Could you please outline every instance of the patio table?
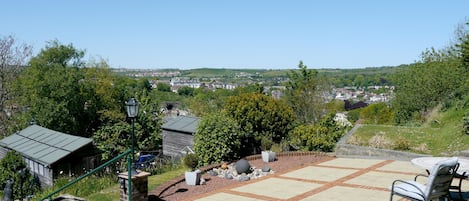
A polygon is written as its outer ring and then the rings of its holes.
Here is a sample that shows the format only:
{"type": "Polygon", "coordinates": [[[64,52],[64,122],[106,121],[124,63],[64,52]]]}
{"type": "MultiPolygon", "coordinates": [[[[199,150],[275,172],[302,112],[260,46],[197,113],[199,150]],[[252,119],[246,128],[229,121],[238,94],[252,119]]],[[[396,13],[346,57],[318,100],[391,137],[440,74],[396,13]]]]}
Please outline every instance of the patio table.
{"type": "MultiPolygon", "coordinates": [[[[458,190],[460,198],[462,198],[462,193],[461,189],[462,181],[465,179],[469,179],[469,160],[467,159],[462,158],[458,157],[459,167],[454,177],[459,179],[459,183],[458,186],[451,186],[450,189],[454,189],[458,190]]],[[[421,168],[425,169],[428,174],[430,174],[430,171],[434,165],[438,162],[442,160],[448,159],[450,157],[419,157],[411,160],[411,163],[421,168]]]]}

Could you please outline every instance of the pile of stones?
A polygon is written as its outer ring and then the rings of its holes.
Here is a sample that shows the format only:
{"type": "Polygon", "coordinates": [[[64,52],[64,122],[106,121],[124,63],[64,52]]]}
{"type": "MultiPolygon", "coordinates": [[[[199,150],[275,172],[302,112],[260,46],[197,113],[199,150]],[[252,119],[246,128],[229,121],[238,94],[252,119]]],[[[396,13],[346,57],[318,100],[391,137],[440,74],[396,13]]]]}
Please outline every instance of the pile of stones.
{"type": "Polygon", "coordinates": [[[227,164],[223,164],[222,166],[218,168],[214,168],[208,172],[211,176],[216,176],[227,179],[231,179],[241,181],[247,181],[253,179],[257,179],[257,178],[265,176],[269,174],[273,174],[274,172],[270,167],[266,165],[261,168],[261,169],[254,167],[253,167],[249,164],[247,160],[242,159],[235,163],[227,164]]]}

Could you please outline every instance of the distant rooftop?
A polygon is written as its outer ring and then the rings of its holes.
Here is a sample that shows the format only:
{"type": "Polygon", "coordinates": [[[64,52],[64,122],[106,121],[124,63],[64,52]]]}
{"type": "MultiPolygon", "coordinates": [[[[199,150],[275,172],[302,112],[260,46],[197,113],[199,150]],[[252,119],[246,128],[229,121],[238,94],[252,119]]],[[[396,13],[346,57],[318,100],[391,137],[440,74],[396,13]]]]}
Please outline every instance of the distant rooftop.
{"type": "Polygon", "coordinates": [[[20,153],[24,156],[34,160],[44,165],[49,166],[79,149],[91,143],[93,141],[87,138],[71,135],[48,129],[37,125],[31,125],[23,130],[5,138],[0,141],[0,146],[2,146],[16,151],[20,153]]]}

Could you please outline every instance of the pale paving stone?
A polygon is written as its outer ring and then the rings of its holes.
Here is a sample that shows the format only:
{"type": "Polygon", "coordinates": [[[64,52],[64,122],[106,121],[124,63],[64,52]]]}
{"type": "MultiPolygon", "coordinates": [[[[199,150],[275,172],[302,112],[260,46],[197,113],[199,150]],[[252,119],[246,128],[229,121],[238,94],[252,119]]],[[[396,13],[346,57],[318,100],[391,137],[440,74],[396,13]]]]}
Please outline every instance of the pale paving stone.
{"type": "Polygon", "coordinates": [[[422,174],[427,172],[425,170],[414,165],[409,161],[393,161],[393,162],[377,169],[377,170],[390,171],[406,172],[407,173],[422,174]]]}
{"type": "Polygon", "coordinates": [[[415,176],[416,175],[403,174],[391,173],[387,173],[371,171],[361,175],[355,178],[348,180],[343,183],[352,184],[353,184],[372,187],[389,188],[392,184],[392,182],[398,179],[403,180],[413,180],[415,176]]]}
{"type": "Polygon", "coordinates": [[[276,178],[270,178],[264,180],[249,184],[231,190],[235,191],[249,193],[259,195],[271,197],[277,199],[288,199],[302,194],[309,191],[313,190],[323,185],[313,183],[297,181],[293,180],[276,178]]]}
{"type": "Polygon", "coordinates": [[[199,201],[221,201],[219,200],[226,201],[263,201],[258,199],[247,197],[242,196],[238,195],[235,195],[227,193],[218,193],[199,199],[196,200],[199,201]]]}
{"type": "Polygon", "coordinates": [[[335,168],[325,167],[309,166],[281,175],[282,176],[286,177],[295,178],[308,180],[314,180],[325,181],[329,182],[337,180],[341,178],[349,175],[358,171],[359,170],[345,169],[335,168]]]}
{"type": "Polygon", "coordinates": [[[314,195],[307,197],[301,201],[363,201],[368,200],[372,201],[385,200],[389,200],[390,192],[375,190],[356,188],[337,186],[331,188],[314,195]]]}
{"type": "Polygon", "coordinates": [[[371,166],[379,163],[385,161],[385,160],[369,159],[365,159],[345,158],[336,158],[336,159],[324,162],[319,164],[319,165],[330,166],[338,167],[355,168],[361,168],[359,169],[367,168],[371,166]]]}

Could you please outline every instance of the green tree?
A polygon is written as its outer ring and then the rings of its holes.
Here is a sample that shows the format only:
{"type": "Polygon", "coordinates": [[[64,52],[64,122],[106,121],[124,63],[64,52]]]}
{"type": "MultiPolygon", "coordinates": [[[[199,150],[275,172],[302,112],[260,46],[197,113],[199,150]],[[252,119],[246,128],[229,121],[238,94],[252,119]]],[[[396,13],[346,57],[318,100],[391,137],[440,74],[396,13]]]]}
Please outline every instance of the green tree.
{"type": "MultiPolygon", "coordinates": [[[[128,149],[131,144],[131,139],[132,129],[130,120],[126,119],[127,115],[124,110],[124,101],[122,101],[122,111],[108,111],[103,116],[103,122],[107,123],[99,128],[92,137],[98,149],[102,151],[102,157],[106,160],[114,157],[128,149]]],[[[161,142],[161,128],[162,120],[159,108],[159,103],[152,98],[144,89],[143,92],[138,96],[136,98],[139,104],[139,112],[134,124],[135,128],[135,148],[136,152],[160,149],[161,142]]]]}
{"type": "Polygon", "coordinates": [[[238,159],[241,145],[240,137],[242,136],[240,128],[235,120],[222,113],[214,113],[203,117],[198,126],[194,138],[194,150],[200,158],[202,164],[207,165],[224,161],[231,161],[238,159]]]}
{"type": "Polygon", "coordinates": [[[20,154],[14,151],[8,151],[4,157],[0,162],[0,181],[6,181],[9,179],[14,182],[13,189],[13,198],[15,200],[24,198],[28,195],[32,195],[39,190],[39,182],[30,172],[22,158],[20,154]]]}
{"type": "Polygon", "coordinates": [[[197,116],[202,116],[221,110],[228,96],[229,95],[222,94],[225,93],[221,91],[227,91],[224,89],[218,89],[214,91],[206,89],[202,89],[202,91],[197,93],[194,97],[191,97],[187,99],[187,104],[191,111],[191,112],[197,116]]]}
{"type": "Polygon", "coordinates": [[[366,107],[361,109],[360,116],[360,118],[364,120],[364,123],[369,124],[385,124],[392,123],[394,119],[394,114],[392,110],[386,103],[380,102],[381,103],[377,103],[371,104],[366,107]]]}
{"type": "Polygon", "coordinates": [[[20,95],[21,105],[27,109],[26,114],[30,119],[34,118],[37,123],[45,127],[67,133],[85,136],[89,136],[91,133],[83,133],[87,123],[79,121],[86,118],[87,114],[84,110],[86,99],[81,93],[81,87],[85,78],[83,72],[79,70],[85,65],[81,60],[85,52],[76,49],[71,45],[63,45],[55,41],[48,43],[45,49],[42,49],[40,53],[29,61],[30,67],[26,68],[21,74],[19,78],[18,90],[20,95]]]}
{"type": "MultiPolygon", "coordinates": [[[[292,109],[288,105],[287,103],[282,100],[275,100],[274,98],[258,93],[245,93],[238,96],[229,97],[225,106],[225,109],[229,116],[236,120],[245,136],[244,139],[248,141],[248,143],[243,143],[243,145],[251,144],[247,148],[254,148],[257,152],[260,148],[260,142],[263,137],[271,138],[275,143],[279,143],[282,139],[286,137],[288,133],[292,128],[293,121],[294,121],[292,109]]],[[[247,149],[243,149],[243,151],[248,151],[247,149]]]]}
{"type": "Polygon", "coordinates": [[[319,121],[321,117],[323,106],[325,102],[324,97],[324,93],[326,88],[323,80],[318,76],[318,72],[315,70],[307,69],[307,65],[306,67],[301,60],[298,66],[299,70],[297,71],[292,70],[289,74],[289,80],[287,84],[286,97],[290,105],[293,109],[296,119],[301,123],[313,123],[319,121]]]}
{"type": "Polygon", "coordinates": [[[455,97],[457,91],[460,87],[464,78],[462,69],[453,55],[448,55],[443,51],[437,51],[433,49],[429,49],[422,54],[422,61],[404,68],[395,75],[394,82],[396,83],[395,90],[395,96],[392,103],[395,111],[395,119],[396,123],[405,123],[415,119],[421,119],[431,109],[439,104],[455,97]]]}
{"type": "Polygon", "coordinates": [[[138,86],[137,88],[141,89],[145,89],[147,91],[151,91],[152,89],[151,83],[149,82],[148,78],[142,78],[137,80],[138,86]]]}
{"type": "Polygon", "coordinates": [[[178,94],[182,96],[194,96],[194,90],[195,92],[194,88],[192,88],[188,86],[184,86],[178,89],[178,94]]]}
{"type": "Polygon", "coordinates": [[[157,84],[157,90],[163,92],[171,92],[171,86],[168,84],[160,82],[160,83],[157,84]]]}
{"type": "Polygon", "coordinates": [[[11,105],[16,104],[12,101],[13,95],[13,87],[12,85],[17,78],[20,72],[26,65],[27,60],[28,60],[32,53],[32,47],[28,45],[24,44],[18,44],[15,39],[11,36],[0,37],[0,136],[2,136],[12,132],[14,130],[9,127],[13,126],[8,123],[9,119],[9,115],[7,115],[6,111],[13,112],[11,105]]]}

